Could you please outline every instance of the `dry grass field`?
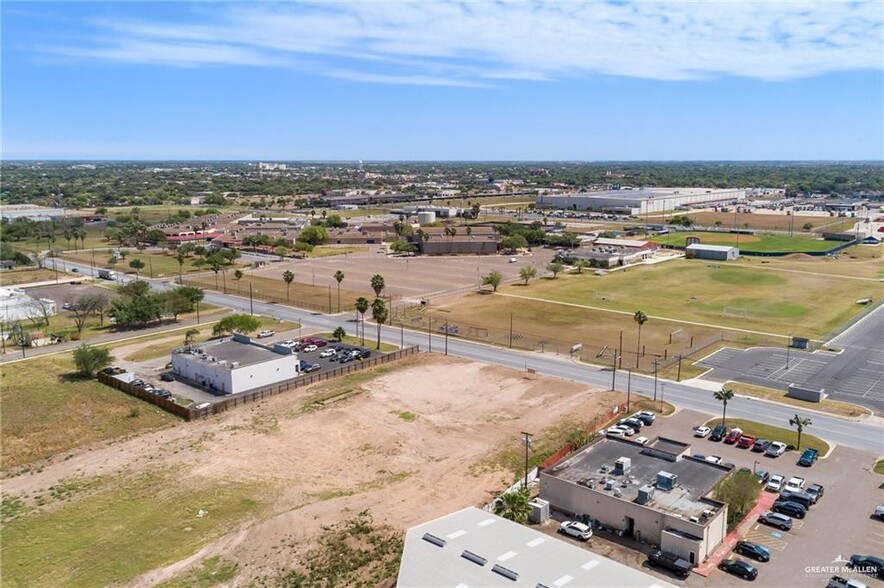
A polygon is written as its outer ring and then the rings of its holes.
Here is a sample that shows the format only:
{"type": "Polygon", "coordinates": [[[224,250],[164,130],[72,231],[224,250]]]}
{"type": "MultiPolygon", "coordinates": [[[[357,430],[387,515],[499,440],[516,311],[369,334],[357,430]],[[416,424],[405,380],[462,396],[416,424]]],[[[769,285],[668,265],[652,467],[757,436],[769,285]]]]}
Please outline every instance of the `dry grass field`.
{"type": "MultiPolygon", "coordinates": [[[[763,230],[789,231],[791,227],[795,234],[804,232],[803,226],[807,223],[813,224],[812,232],[832,231],[850,231],[856,224],[856,219],[811,215],[793,215],[754,213],[737,213],[736,218],[736,228],[743,228],[748,223],[750,229],[763,230]]],[[[732,213],[710,212],[704,211],[702,212],[691,212],[687,215],[697,224],[703,226],[712,226],[719,221],[724,229],[733,228],[736,216],[732,213]]]]}
{"type": "MultiPolygon", "coordinates": [[[[8,287],[28,283],[54,280],[56,275],[54,271],[50,269],[35,268],[27,268],[11,270],[7,270],[0,272],[0,286],[8,287]]],[[[69,277],[67,274],[63,277],[69,277]]]]}
{"type": "MultiPolygon", "coordinates": [[[[520,474],[503,466],[511,454],[521,457],[520,430],[532,431],[539,446],[553,451],[572,433],[624,398],[619,394],[592,392],[578,384],[445,357],[422,355],[391,365],[303,389],[208,419],[91,447],[30,474],[4,479],[4,583],[11,585],[152,585],[166,581],[187,583],[205,568],[223,567],[231,585],[280,585],[282,576],[304,568],[325,527],[346,521],[368,508],[376,521],[401,533],[406,528],[463,507],[485,503],[520,474]],[[313,399],[327,399],[320,409],[313,399]]],[[[383,556],[394,567],[398,553],[385,552],[383,556]]]]}

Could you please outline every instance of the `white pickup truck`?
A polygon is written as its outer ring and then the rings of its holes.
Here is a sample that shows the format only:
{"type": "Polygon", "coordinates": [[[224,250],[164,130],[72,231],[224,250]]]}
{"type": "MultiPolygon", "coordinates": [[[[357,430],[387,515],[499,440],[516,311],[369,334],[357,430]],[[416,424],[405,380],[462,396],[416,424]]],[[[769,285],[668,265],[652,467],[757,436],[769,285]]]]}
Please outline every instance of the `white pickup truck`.
{"type": "Polygon", "coordinates": [[[806,482],[804,478],[800,477],[791,477],[785,484],[782,491],[789,492],[802,492],[806,482]]]}

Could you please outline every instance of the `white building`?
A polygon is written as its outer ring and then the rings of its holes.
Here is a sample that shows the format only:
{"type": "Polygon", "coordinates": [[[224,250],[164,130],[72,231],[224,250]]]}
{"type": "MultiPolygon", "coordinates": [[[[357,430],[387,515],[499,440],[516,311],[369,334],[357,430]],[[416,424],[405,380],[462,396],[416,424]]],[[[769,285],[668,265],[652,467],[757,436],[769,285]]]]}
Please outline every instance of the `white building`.
{"type": "MultiPolygon", "coordinates": [[[[466,586],[561,587],[602,588],[631,586],[638,587],[674,588],[672,584],[644,572],[526,526],[518,524],[474,507],[470,507],[409,529],[406,534],[397,585],[402,588],[424,588],[466,586]]],[[[556,521],[548,521],[545,525],[557,525],[556,521]]]]}
{"type": "Polygon", "coordinates": [[[536,204],[537,208],[553,208],[565,210],[584,210],[634,215],[724,204],[732,204],[745,200],[745,190],[731,189],[681,188],[641,188],[537,196],[536,204]]]}
{"type": "Polygon", "coordinates": [[[67,216],[65,208],[51,208],[29,204],[22,204],[20,205],[5,205],[0,208],[0,217],[11,221],[20,218],[28,218],[35,221],[45,221],[67,216]]]}
{"type": "Polygon", "coordinates": [[[8,324],[23,320],[41,318],[57,314],[57,307],[56,302],[50,299],[36,299],[27,295],[22,289],[0,287],[0,320],[8,324]]]}
{"type": "Polygon", "coordinates": [[[172,371],[179,378],[190,381],[213,392],[224,394],[234,394],[276,384],[297,377],[299,373],[299,359],[291,349],[277,345],[267,346],[252,341],[248,336],[236,334],[231,338],[177,349],[172,352],[172,371]]]}
{"type": "Polygon", "coordinates": [[[697,243],[686,246],[686,257],[693,258],[722,261],[735,260],[739,258],[739,248],[732,246],[727,246],[713,245],[697,243]]]}

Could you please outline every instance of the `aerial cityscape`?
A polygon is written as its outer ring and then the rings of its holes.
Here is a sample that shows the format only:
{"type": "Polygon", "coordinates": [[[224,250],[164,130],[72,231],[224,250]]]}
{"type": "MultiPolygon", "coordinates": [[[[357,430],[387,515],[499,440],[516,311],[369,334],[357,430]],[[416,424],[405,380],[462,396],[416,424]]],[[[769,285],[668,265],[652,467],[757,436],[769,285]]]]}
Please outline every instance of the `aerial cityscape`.
{"type": "Polygon", "coordinates": [[[461,3],[457,2],[6,2],[1,4],[3,65],[0,186],[0,586],[21,587],[638,587],[884,587],[884,8],[874,0],[854,3],[680,2],[461,3]]]}

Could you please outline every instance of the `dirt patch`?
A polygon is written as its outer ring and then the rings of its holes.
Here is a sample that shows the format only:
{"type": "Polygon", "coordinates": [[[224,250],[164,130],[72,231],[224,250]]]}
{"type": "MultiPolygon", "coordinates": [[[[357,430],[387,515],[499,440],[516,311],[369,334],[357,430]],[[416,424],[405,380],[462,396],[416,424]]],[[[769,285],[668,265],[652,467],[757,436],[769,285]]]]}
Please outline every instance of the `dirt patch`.
{"type": "Polygon", "coordinates": [[[44,489],[68,477],[179,468],[181,493],[195,484],[253,483],[278,497],[262,520],[247,521],[234,533],[204,546],[199,555],[152,571],[133,581],[133,585],[149,585],[174,576],[208,556],[221,555],[238,566],[240,583],[290,568],[322,533],[322,528],[369,508],[377,521],[400,530],[470,505],[482,505],[514,479],[516,473],[482,469],[471,476],[469,467],[509,445],[519,446],[520,431],[543,432],[561,420],[586,421],[620,400],[620,396],[596,391],[584,385],[442,356],[423,355],[403,361],[374,378],[354,383],[357,393],[324,409],[304,412],[304,403],[317,391],[309,388],[281,396],[202,422],[195,422],[121,442],[93,447],[31,475],[4,480],[4,493],[22,496],[44,489]]]}

